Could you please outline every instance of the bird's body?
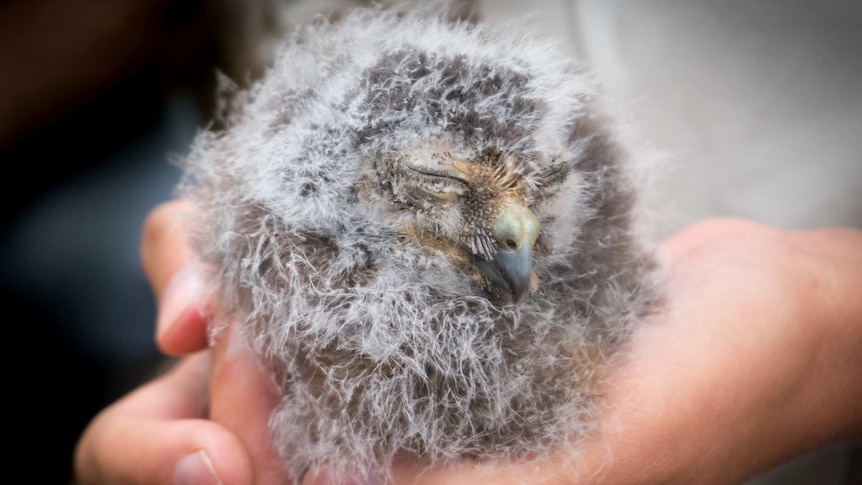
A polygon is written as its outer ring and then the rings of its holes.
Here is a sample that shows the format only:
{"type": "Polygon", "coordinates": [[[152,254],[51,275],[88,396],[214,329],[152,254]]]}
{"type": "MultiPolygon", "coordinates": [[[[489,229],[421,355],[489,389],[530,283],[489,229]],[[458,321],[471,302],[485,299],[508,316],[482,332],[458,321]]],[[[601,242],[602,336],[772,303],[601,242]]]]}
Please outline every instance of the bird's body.
{"type": "Polygon", "coordinates": [[[635,324],[654,308],[660,294],[654,248],[637,234],[639,179],[634,163],[617,142],[614,127],[594,111],[594,90],[578,67],[548,44],[481,26],[454,24],[423,13],[403,15],[364,9],[344,16],[336,23],[317,22],[288,38],[267,75],[234,100],[236,107],[224,132],[201,134],[185,165],[189,177],[184,192],[197,206],[192,225],[194,250],[209,269],[219,303],[216,322],[241,321],[254,349],[270,362],[284,396],[272,419],[274,442],[292,476],[321,463],[345,472],[382,467],[401,454],[439,460],[539,455],[573,443],[590,429],[599,370],[635,324]]]}

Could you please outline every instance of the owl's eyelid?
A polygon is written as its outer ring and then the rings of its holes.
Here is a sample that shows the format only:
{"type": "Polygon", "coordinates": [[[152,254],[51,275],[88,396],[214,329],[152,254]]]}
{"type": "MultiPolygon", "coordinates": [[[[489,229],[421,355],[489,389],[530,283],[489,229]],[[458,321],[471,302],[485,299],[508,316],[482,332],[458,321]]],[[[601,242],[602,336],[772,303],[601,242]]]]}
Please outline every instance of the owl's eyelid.
{"type": "Polygon", "coordinates": [[[419,188],[426,193],[441,200],[451,202],[456,200],[462,195],[464,191],[456,188],[455,190],[433,190],[429,188],[420,186],[419,188]]]}
{"type": "Polygon", "coordinates": [[[427,176],[447,179],[459,182],[467,186],[469,185],[468,181],[455,170],[446,170],[446,168],[441,166],[437,167],[419,166],[408,162],[405,167],[414,172],[427,176]]]}

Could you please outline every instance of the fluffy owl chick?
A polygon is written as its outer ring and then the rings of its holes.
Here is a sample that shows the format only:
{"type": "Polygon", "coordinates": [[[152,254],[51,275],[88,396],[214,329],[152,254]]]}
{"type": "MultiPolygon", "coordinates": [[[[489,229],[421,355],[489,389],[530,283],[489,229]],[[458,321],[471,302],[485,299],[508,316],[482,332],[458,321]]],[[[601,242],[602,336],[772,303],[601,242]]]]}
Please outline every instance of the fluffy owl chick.
{"type": "Polygon", "coordinates": [[[322,21],[304,27],[285,40],[273,66],[258,83],[233,98],[234,110],[224,131],[201,133],[184,166],[188,174],[182,191],[197,207],[190,224],[195,253],[211,271],[207,276],[219,305],[213,316],[217,328],[231,321],[240,323],[253,348],[270,363],[283,396],[271,419],[273,442],[292,478],[324,463],[331,474],[383,471],[394,458],[407,456],[433,463],[452,460],[538,456],[568,449],[591,428],[600,371],[635,325],[656,307],[660,291],[654,247],[638,235],[640,176],[635,162],[620,148],[614,127],[596,113],[592,86],[579,67],[551,45],[483,25],[453,24],[426,13],[395,14],[380,10],[355,10],[333,24],[322,21]]]}

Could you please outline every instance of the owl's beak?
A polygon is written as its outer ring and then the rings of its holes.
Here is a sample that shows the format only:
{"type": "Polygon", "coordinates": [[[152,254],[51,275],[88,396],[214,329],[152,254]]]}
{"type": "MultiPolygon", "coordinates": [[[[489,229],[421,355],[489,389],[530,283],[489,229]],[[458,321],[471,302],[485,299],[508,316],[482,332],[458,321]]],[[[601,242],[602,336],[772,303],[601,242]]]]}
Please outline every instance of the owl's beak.
{"type": "Polygon", "coordinates": [[[497,251],[493,260],[487,262],[483,261],[479,266],[482,272],[498,286],[510,294],[515,305],[521,303],[530,290],[534,279],[532,267],[532,247],[538,235],[538,221],[535,214],[522,204],[512,204],[502,208],[495,221],[494,230],[497,247],[497,251]]]}

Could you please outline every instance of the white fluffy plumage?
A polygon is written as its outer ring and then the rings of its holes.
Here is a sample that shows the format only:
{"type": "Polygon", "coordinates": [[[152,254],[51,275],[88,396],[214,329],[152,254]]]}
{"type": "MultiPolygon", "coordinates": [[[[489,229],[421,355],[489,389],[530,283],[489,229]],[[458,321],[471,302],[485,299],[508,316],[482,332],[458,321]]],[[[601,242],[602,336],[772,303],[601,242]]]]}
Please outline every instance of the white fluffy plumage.
{"type": "Polygon", "coordinates": [[[358,9],[331,23],[321,20],[303,27],[283,41],[274,64],[258,83],[234,96],[226,129],[201,133],[186,161],[182,194],[196,205],[190,224],[194,251],[211,271],[207,276],[219,304],[213,316],[215,328],[239,320],[253,348],[269,361],[283,397],[271,420],[274,444],[293,478],[324,463],[332,473],[382,473],[397,456],[409,455],[432,463],[451,460],[537,456],[571,447],[591,429],[601,368],[639,321],[654,309],[660,299],[660,272],[651,242],[639,233],[641,167],[620,144],[615,127],[598,112],[594,89],[581,68],[552,45],[488,26],[451,22],[425,12],[397,14],[378,9],[358,9]],[[426,206],[398,197],[400,180],[387,180],[382,161],[433,151],[443,146],[447,155],[471,164],[492,150],[520,185],[525,202],[540,224],[532,265],[536,286],[519,305],[506,304],[487,292],[465,261],[415,235],[417,226],[430,234],[453,234],[469,222],[464,209],[450,202],[426,206]]]}

